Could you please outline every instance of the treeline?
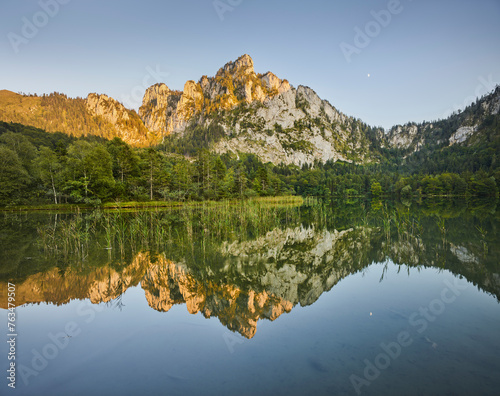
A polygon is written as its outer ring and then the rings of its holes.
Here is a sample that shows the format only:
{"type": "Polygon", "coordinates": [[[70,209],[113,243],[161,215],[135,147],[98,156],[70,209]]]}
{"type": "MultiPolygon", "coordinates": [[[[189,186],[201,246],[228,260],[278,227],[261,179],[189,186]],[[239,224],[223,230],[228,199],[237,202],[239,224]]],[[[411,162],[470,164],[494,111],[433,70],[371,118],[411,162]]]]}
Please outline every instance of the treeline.
{"type": "MultiPolygon", "coordinates": [[[[249,154],[232,155],[228,154],[221,155],[213,154],[200,143],[210,139],[205,135],[195,147],[186,147],[190,157],[175,152],[167,145],[152,148],[133,148],[118,138],[107,140],[93,136],[77,138],[60,133],[48,133],[32,127],[0,122],[0,205],[59,203],[83,203],[95,205],[108,201],[137,201],[160,200],[184,201],[286,195],[320,196],[326,198],[356,196],[379,196],[388,195],[410,197],[416,195],[447,195],[498,196],[500,169],[491,165],[480,167],[475,173],[469,170],[459,173],[447,172],[435,175],[422,173],[414,174],[407,170],[388,171],[387,163],[363,166],[339,162],[316,163],[311,167],[306,165],[302,167],[267,164],[262,163],[256,156],[249,154]]],[[[219,130],[208,131],[217,135],[219,130]]]]}
{"type": "Polygon", "coordinates": [[[459,174],[447,172],[435,175],[422,173],[414,174],[407,172],[389,172],[381,166],[360,166],[338,162],[334,163],[329,161],[325,164],[318,163],[312,169],[305,165],[301,170],[279,167],[275,167],[274,171],[285,175],[285,185],[292,186],[296,193],[305,196],[339,197],[358,196],[384,196],[388,195],[402,197],[425,196],[497,196],[500,188],[500,168],[490,172],[482,169],[474,173],[467,171],[459,174]]]}
{"type": "Polygon", "coordinates": [[[97,204],[108,201],[187,200],[214,200],[237,197],[266,196],[294,194],[293,188],[288,188],[278,176],[272,172],[272,166],[263,164],[253,155],[247,155],[238,159],[228,155],[220,156],[212,154],[206,149],[200,149],[195,157],[189,158],[157,148],[133,148],[118,138],[109,141],[92,136],[77,138],[61,134],[51,134],[35,128],[1,122],[0,127],[0,199],[1,205],[56,203],[76,203],[97,204]]]}

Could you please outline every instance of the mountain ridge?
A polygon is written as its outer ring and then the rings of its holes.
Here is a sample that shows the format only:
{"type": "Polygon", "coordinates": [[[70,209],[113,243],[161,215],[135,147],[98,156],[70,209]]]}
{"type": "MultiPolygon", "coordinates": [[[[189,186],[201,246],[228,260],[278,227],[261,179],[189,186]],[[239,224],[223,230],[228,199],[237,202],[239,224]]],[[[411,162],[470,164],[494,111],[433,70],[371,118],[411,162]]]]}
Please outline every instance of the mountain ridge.
{"type": "Polygon", "coordinates": [[[174,147],[182,139],[201,139],[204,133],[204,146],[219,154],[231,153],[237,156],[241,153],[254,153],[264,162],[300,166],[317,162],[338,161],[362,163],[375,163],[381,160],[384,150],[400,150],[406,157],[427,145],[436,150],[458,144],[473,144],[482,139],[491,140],[491,134],[498,135],[497,127],[500,107],[500,86],[463,110],[443,120],[417,124],[413,122],[393,126],[387,133],[380,127],[373,127],[354,117],[345,115],[307,86],[300,85],[296,88],[270,71],[263,74],[255,72],[252,58],[246,54],[222,66],[213,77],[203,76],[196,82],[192,79],[186,82],[182,91],[170,89],[165,83],[157,83],[146,89],[139,111],[127,109],[123,104],[104,94],[91,93],[85,98],[69,98],[65,95],[56,93],[42,96],[17,94],[4,90],[0,91],[0,120],[31,125],[52,132],[60,131],[74,136],[95,135],[109,139],[117,137],[134,146],[150,146],[170,141],[174,147]],[[207,130],[217,130],[215,138],[207,130]]]}

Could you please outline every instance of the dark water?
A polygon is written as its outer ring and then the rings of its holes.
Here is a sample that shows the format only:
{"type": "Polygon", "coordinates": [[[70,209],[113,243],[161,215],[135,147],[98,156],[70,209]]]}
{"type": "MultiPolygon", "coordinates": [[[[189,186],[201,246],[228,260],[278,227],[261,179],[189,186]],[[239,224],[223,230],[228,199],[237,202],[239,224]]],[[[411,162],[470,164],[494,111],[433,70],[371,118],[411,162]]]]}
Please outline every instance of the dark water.
{"type": "MultiPolygon", "coordinates": [[[[351,395],[500,395],[500,218],[496,202],[437,201],[420,203],[344,202],[325,206],[315,201],[301,207],[246,206],[140,212],[99,212],[71,214],[0,214],[0,254],[1,326],[5,340],[9,340],[7,301],[8,281],[16,285],[16,390],[10,389],[5,374],[0,384],[0,394],[33,395],[351,395]]],[[[1,369],[7,373],[9,346],[5,341],[0,346],[1,369]]]]}

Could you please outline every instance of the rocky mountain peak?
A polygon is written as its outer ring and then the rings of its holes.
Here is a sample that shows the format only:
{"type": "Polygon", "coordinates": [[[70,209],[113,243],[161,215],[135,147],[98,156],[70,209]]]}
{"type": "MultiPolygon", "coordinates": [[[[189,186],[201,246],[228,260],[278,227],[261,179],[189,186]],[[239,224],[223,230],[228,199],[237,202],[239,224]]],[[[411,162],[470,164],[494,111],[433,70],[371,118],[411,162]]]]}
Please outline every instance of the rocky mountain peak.
{"type": "Polygon", "coordinates": [[[229,62],[220,70],[218,74],[223,72],[228,72],[232,74],[239,74],[246,75],[255,74],[254,67],[254,63],[252,58],[249,55],[245,54],[241,56],[234,62],[229,62]]]}
{"type": "Polygon", "coordinates": [[[166,84],[162,83],[157,84],[153,85],[147,89],[144,95],[142,105],[146,106],[151,103],[157,106],[163,107],[167,105],[168,97],[172,91],[168,88],[166,84]]]}
{"type": "Polygon", "coordinates": [[[146,126],[154,132],[164,136],[173,133],[183,133],[195,116],[195,123],[204,122],[209,115],[216,112],[231,110],[242,104],[263,103],[275,96],[290,90],[291,86],[286,80],[282,80],[270,72],[260,76],[255,73],[253,59],[246,54],[233,61],[229,62],[217,72],[215,77],[202,76],[197,83],[191,80],[186,82],[182,92],[169,90],[165,84],[156,84],[147,89],[139,113],[146,126]]]}
{"type": "Polygon", "coordinates": [[[200,94],[200,85],[195,82],[196,81],[190,80],[185,83],[183,91],[183,97],[194,98],[199,94],[200,94]]]}

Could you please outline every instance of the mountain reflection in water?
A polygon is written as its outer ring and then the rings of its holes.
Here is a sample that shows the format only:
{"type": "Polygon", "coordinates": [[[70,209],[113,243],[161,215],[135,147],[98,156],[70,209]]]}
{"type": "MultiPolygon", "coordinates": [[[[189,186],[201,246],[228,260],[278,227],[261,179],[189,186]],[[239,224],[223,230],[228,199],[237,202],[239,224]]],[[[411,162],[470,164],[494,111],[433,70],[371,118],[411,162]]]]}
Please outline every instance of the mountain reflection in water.
{"type": "MultiPolygon", "coordinates": [[[[151,309],[167,313],[175,304],[185,304],[189,314],[202,313],[205,318],[217,317],[223,325],[247,338],[255,337],[259,319],[273,320],[297,307],[311,305],[344,278],[365,269],[373,263],[393,262],[409,273],[423,267],[435,267],[464,277],[481,289],[500,299],[498,220],[495,214],[496,202],[475,210],[449,204],[408,208],[401,205],[390,206],[375,204],[340,208],[313,203],[301,208],[254,208],[236,213],[211,213],[209,208],[188,211],[162,211],[139,213],[107,213],[99,212],[63,215],[3,214],[2,245],[5,257],[0,275],[0,291],[5,294],[8,281],[17,283],[16,300],[18,305],[38,303],[65,304],[75,299],[89,299],[93,304],[104,303],[120,305],[120,297],[128,288],[140,285],[151,309]]],[[[6,301],[2,300],[0,307],[5,309],[6,301]]]]}

